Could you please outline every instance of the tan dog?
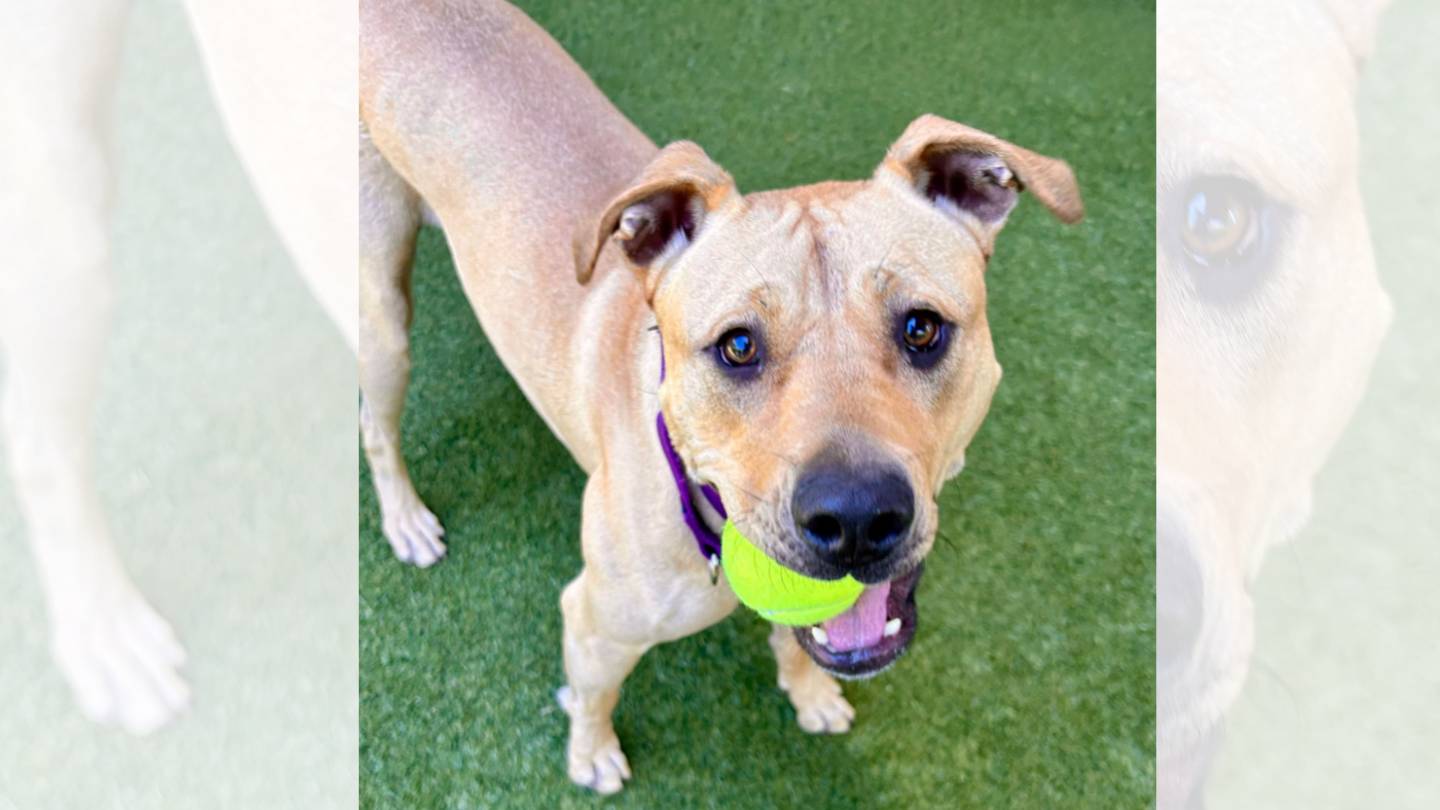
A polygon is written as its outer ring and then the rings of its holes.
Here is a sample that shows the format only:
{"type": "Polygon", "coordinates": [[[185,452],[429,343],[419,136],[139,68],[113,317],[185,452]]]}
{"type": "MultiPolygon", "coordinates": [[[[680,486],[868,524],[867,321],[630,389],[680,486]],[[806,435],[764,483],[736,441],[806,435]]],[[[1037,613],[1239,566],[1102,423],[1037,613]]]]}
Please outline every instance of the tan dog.
{"type": "Polygon", "coordinates": [[[1359,181],[1354,103],[1358,61],[1368,50],[1382,1],[1374,0],[1283,0],[1257,4],[1233,0],[1207,0],[1197,3],[1162,2],[1158,8],[1157,483],[1157,779],[1161,810],[1201,806],[1204,777],[1225,715],[1244,683],[1252,655],[1254,617],[1249,587],[1268,550],[1297,533],[1309,517],[1312,482],[1354,409],[1389,321],[1391,306],[1377,279],[1359,181]]]}
{"type": "Polygon", "coordinates": [[[728,615],[737,602],[727,586],[714,584],[682,517],[654,424],[661,411],[692,482],[714,484],[735,523],[771,555],[800,572],[831,578],[850,572],[869,585],[859,608],[818,628],[776,627],[771,636],[780,678],[807,732],[844,732],[854,716],[831,674],[872,675],[896,659],[915,631],[914,589],[936,528],[936,494],[959,469],[1000,378],[986,318],[984,271],[997,234],[1024,186],[1065,222],[1082,217],[1079,194],[1069,167],[959,124],[924,115],[909,126],[868,181],[828,183],[746,196],[694,143],[674,143],[660,151],[622,116],[552,39],[517,10],[500,3],[366,1],[361,5],[362,359],[364,445],[379,491],[386,536],[400,559],[427,566],[444,554],[440,526],[414,492],[398,446],[398,427],[407,379],[408,268],[415,234],[428,206],[446,232],[467,295],[491,342],[536,409],[589,475],[581,520],[584,570],[562,593],[566,686],[559,697],[570,717],[569,774],[574,781],[609,794],[630,774],[610,720],[622,681],[649,647],[697,632],[728,615]],[[662,343],[667,375],[660,386],[662,343]]]}

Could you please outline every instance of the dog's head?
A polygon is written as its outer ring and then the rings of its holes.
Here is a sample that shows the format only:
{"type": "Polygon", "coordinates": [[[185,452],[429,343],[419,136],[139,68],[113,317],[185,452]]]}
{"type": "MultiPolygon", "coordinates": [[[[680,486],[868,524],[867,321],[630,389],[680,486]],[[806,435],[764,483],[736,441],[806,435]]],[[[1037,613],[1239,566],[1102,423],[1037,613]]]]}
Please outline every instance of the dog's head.
{"type": "Polygon", "coordinates": [[[1157,297],[1157,753],[1160,808],[1198,807],[1203,777],[1223,716],[1238,695],[1251,659],[1254,620],[1249,585],[1267,550],[1299,530],[1309,515],[1312,481],[1353,410],[1389,319],[1389,304],[1376,276],[1357,172],[1358,137],[1353,106],[1357,60],[1369,41],[1379,3],[1363,0],[1286,0],[1257,4],[1234,0],[1207,0],[1195,3],[1160,3],[1158,20],[1157,297]]]}
{"type": "Polygon", "coordinates": [[[1000,378],[986,314],[985,268],[997,235],[1026,187],[1059,218],[1072,223],[1083,215],[1078,190],[1068,166],[954,122],[926,115],[909,125],[868,181],[828,183],[741,196],[730,177],[691,142],[667,146],[576,241],[580,279],[586,282],[601,248],[613,238],[641,275],[658,323],[667,369],[659,400],[676,446],[693,478],[716,485],[735,524],[777,561],[808,576],[833,580],[849,573],[868,586],[855,609],[796,636],[821,665],[842,675],[866,675],[883,669],[904,649],[915,629],[914,588],[937,527],[936,497],[944,481],[958,473],[1000,378]]]}

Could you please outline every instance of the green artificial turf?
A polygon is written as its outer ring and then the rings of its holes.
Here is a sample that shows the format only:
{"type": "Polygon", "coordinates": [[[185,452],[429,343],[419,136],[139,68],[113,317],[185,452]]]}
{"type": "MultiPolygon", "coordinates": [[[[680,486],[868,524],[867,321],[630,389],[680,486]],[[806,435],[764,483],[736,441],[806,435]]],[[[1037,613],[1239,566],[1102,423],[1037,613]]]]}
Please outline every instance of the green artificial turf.
{"type": "MultiPolygon", "coordinates": [[[[1153,796],[1153,328],[1154,6],[1144,2],[722,3],[670,0],[642,4],[538,2],[523,4],[657,143],[686,137],[700,143],[749,191],[867,175],[912,117],[933,111],[1071,161],[1081,181],[1089,217],[1079,228],[1062,228],[1034,200],[1024,200],[1002,235],[989,272],[990,320],[1005,378],[968,457],[968,469],[942,497],[942,532],[920,589],[921,630],[906,658],[884,676],[845,687],[859,720],[847,736],[817,738],[801,733],[775,679],[764,623],[744,612],[695,637],[652,650],[626,683],[615,724],[636,776],[611,804],[621,807],[822,807],[1127,808],[1148,806],[1153,796]]],[[[566,721],[551,695],[561,681],[559,590],[579,570],[578,525],[583,476],[531,409],[488,346],[460,291],[442,235],[428,230],[420,241],[415,271],[414,379],[403,434],[416,486],[447,526],[450,557],[429,571],[398,564],[382,538],[368,470],[361,469],[361,794],[365,807],[572,807],[602,802],[568,783],[564,767],[566,721]]]]}

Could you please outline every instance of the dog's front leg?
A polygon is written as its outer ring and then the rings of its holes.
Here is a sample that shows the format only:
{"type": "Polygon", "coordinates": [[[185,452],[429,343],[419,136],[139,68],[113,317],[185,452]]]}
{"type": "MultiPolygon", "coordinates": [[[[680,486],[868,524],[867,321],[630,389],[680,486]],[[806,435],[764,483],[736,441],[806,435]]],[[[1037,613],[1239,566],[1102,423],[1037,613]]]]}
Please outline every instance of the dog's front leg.
{"type": "Polygon", "coordinates": [[[856,712],[844,697],[839,682],[819,667],[800,646],[791,627],[774,624],[768,640],[777,660],[779,687],[786,692],[797,713],[798,724],[805,732],[839,734],[849,730],[856,712]]]}
{"type": "Polygon", "coordinates": [[[608,609],[603,595],[594,593],[595,585],[588,569],[566,587],[561,600],[564,623],[564,663],[568,683],[558,691],[557,699],[570,718],[570,732],[567,751],[568,773],[573,782],[605,794],[617,793],[631,773],[612,723],[612,714],[618,702],[621,684],[647,649],[646,645],[615,640],[607,630],[618,618],[608,609]]]}
{"type": "Polygon", "coordinates": [[[52,653],[83,711],[94,720],[116,723],[138,734],[158,728],[186,704],[189,692],[176,671],[184,656],[168,625],[152,609],[127,576],[113,548],[91,470],[90,420],[100,378],[110,298],[108,201],[111,181],[103,131],[125,18],[124,0],[93,0],[79,4],[26,3],[0,36],[0,179],[0,343],[7,365],[0,415],[14,484],[48,607],[52,653]]]}
{"type": "Polygon", "coordinates": [[[582,529],[585,568],[565,589],[560,600],[564,622],[564,664],[568,682],[556,696],[569,716],[568,773],[572,781],[606,795],[619,791],[631,772],[611,721],[622,683],[647,649],[660,643],[691,635],[725,618],[738,604],[728,587],[714,585],[698,555],[676,559],[672,552],[690,542],[677,514],[669,525],[658,525],[632,516],[647,514],[645,507],[665,481],[648,488],[630,476],[615,484],[600,470],[591,477],[585,489],[582,529]]]}

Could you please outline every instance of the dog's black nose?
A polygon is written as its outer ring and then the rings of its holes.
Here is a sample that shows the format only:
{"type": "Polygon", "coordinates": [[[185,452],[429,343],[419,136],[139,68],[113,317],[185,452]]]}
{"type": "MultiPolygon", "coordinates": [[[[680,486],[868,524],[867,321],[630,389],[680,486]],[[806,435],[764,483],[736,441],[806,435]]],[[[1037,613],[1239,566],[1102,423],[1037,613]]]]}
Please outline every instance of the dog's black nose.
{"type": "Polygon", "coordinates": [[[914,493],[906,475],[892,468],[878,465],[851,465],[838,459],[811,464],[797,483],[792,499],[792,512],[799,532],[829,564],[848,569],[858,568],[884,559],[908,533],[914,518],[914,493]]]}

